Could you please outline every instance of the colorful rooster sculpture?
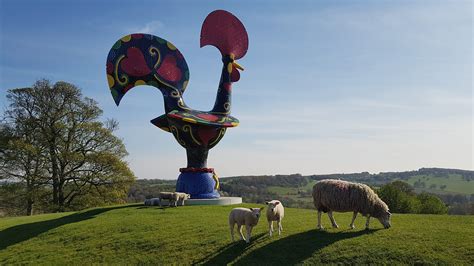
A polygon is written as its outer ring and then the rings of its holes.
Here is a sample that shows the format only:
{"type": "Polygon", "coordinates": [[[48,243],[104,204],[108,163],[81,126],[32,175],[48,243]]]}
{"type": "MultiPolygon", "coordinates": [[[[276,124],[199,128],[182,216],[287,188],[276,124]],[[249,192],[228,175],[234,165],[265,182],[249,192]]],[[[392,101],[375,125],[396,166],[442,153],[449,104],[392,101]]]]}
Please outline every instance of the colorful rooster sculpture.
{"type": "Polygon", "coordinates": [[[221,10],[217,10],[210,13],[202,24],[200,46],[212,45],[218,48],[222,55],[223,68],[214,106],[211,111],[206,112],[194,110],[188,107],[183,100],[183,95],[189,80],[189,72],[187,64],[182,54],[172,43],[153,35],[138,33],[125,36],[116,42],[108,54],[107,63],[107,79],[115,102],[118,106],[122,98],[131,88],[141,85],[148,85],[158,88],[164,96],[165,114],[153,119],[151,123],[163,130],[172,133],[180,145],[186,149],[187,155],[187,167],[179,169],[181,173],[177,182],[176,191],[190,193],[192,198],[216,198],[221,197],[217,191],[219,184],[217,176],[212,168],[207,168],[208,151],[216,145],[223,137],[227,128],[237,126],[239,121],[230,115],[231,105],[231,89],[232,83],[240,79],[239,69],[244,70],[235,60],[242,58],[246,54],[248,47],[248,36],[243,24],[231,13],[221,10]]]}

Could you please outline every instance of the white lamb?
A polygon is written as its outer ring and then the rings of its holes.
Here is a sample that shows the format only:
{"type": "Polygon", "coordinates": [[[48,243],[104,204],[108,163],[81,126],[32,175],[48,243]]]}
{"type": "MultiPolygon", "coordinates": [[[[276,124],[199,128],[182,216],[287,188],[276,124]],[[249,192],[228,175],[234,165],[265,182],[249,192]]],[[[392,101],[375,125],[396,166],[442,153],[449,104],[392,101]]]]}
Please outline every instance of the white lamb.
{"type": "Polygon", "coordinates": [[[163,200],[165,199],[169,201],[169,202],[168,206],[175,205],[176,201],[176,197],[175,192],[160,192],[159,195],[160,207],[162,207],[163,200]]]}
{"type": "Polygon", "coordinates": [[[177,207],[180,200],[180,206],[184,206],[184,202],[185,200],[190,198],[191,197],[189,194],[178,192],[160,192],[159,196],[160,206],[162,206],[162,200],[165,199],[169,200],[169,202],[168,206],[173,206],[177,207]]]}
{"type": "Polygon", "coordinates": [[[261,208],[235,208],[230,212],[229,217],[229,222],[230,230],[232,241],[234,241],[234,225],[237,224],[237,229],[239,233],[242,240],[246,241],[246,244],[250,242],[252,227],[256,226],[259,220],[261,211],[263,207],[261,208]],[[245,225],[247,234],[247,238],[244,237],[242,233],[242,226],[245,225]]]}
{"type": "Polygon", "coordinates": [[[281,235],[282,227],[282,226],[281,222],[284,216],[284,208],[281,202],[277,200],[273,200],[265,203],[269,206],[268,207],[266,213],[267,219],[269,226],[269,233],[270,237],[272,236],[273,232],[273,221],[276,221],[278,226],[278,234],[281,235]]]}
{"type": "Polygon", "coordinates": [[[175,192],[176,197],[175,195],[176,200],[175,202],[175,206],[177,206],[178,202],[180,202],[180,206],[184,206],[184,201],[191,198],[191,195],[189,194],[184,193],[180,192],[175,192]]]}

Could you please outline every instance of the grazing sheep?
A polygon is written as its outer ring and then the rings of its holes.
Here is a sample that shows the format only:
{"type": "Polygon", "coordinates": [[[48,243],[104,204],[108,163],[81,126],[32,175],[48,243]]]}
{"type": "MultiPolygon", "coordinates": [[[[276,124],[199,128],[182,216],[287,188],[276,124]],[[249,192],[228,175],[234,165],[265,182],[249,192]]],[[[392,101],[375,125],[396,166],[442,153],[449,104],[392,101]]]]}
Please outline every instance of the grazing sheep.
{"type": "Polygon", "coordinates": [[[326,179],[318,182],[313,186],[313,191],[312,193],[315,207],[318,211],[318,229],[323,229],[321,222],[321,216],[322,212],[327,212],[333,227],[338,229],[338,227],[332,213],[333,211],[342,212],[353,212],[353,217],[350,226],[351,229],[355,228],[354,226],[354,222],[358,213],[361,213],[362,215],[367,217],[366,224],[366,229],[368,229],[370,217],[373,217],[378,219],[386,229],[391,226],[390,219],[391,214],[388,209],[388,207],[375,193],[371,188],[364,184],[348,182],[347,181],[326,179]]]}
{"type": "Polygon", "coordinates": [[[178,202],[180,202],[180,205],[183,206],[184,206],[184,201],[191,198],[191,195],[189,194],[179,192],[175,192],[176,196],[175,206],[177,206],[178,202]]]}
{"type": "Polygon", "coordinates": [[[168,200],[169,202],[168,206],[175,205],[177,200],[177,196],[175,192],[161,192],[159,193],[160,207],[161,207],[164,199],[168,200]]]}
{"type": "Polygon", "coordinates": [[[160,205],[160,199],[158,198],[153,198],[149,199],[146,199],[144,203],[145,206],[156,206],[160,205]]]}
{"type": "Polygon", "coordinates": [[[270,237],[272,236],[273,232],[273,221],[276,221],[278,226],[278,234],[281,235],[282,227],[282,226],[281,222],[284,216],[284,208],[281,202],[277,200],[273,200],[265,203],[269,206],[268,207],[266,213],[267,220],[269,224],[269,233],[270,237]]]}
{"type": "Polygon", "coordinates": [[[160,206],[162,206],[162,200],[165,199],[169,200],[169,202],[168,206],[172,206],[177,207],[178,205],[178,201],[181,201],[180,205],[183,206],[184,206],[184,202],[185,200],[190,198],[191,197],[189,194],[178,192],[160,192],[159,197],[160,202],[160,206]]]}
{"type": "Polygon", "coordinates": [[[261,208],[235,208],[230,212],[229,217],[229,222],[230,230],[232,241],[234,241],[234,225],[237,224],[237,229],[240,235],[241,239],[246,241],[246,244],[250,242],[252,228],[257,225],[259,220],[261,211],[263,207],[261,208]],[[244,237],[242,233],[242,226],[245,225],[247,234],[247,238],[244,237]]]}

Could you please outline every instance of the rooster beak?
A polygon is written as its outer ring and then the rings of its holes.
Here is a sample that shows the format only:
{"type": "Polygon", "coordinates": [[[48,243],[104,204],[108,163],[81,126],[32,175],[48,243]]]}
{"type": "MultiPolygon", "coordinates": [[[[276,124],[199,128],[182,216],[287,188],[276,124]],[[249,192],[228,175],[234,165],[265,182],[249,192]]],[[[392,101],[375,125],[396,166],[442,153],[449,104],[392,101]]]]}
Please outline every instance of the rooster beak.
{"type": "Polygon", "coordinates": [[[241,65],[236,62],[234,58],[235,58],[234,54],[231,53],[230,55],[230,59],[232,60],[231,62],[233,67],[236,67],[234,68],[239,69],[243,71],[244,69],[241,65]]]}
{"type": "Polygon", "coordinates": [[[244,69],[242,66],[235,61],[233,61],[232,64],[234,67],[243,71],[244,69]]]}

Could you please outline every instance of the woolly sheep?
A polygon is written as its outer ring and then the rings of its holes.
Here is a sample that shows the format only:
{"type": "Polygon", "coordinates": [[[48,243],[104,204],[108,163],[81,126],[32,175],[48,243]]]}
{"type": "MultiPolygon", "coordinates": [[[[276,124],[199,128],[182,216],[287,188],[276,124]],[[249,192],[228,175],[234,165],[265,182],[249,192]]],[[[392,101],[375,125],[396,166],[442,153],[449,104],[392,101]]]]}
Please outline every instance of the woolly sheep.
{"type": "Polygon", "coordinates": [[[232,241],[234,241],[234,227],[237,223],[237,230],[239,233],[242,240],[246,241],[246,244],[250,242],[252,228],[257,225],[259,220],[261,211],[263,207],[261,208],[235,208],[230,212],[229,217],[229,222],[230,230],[232,241]],[[247,234],[247,238],[244,237],[242,233],[242,226],[245,225],[247,234]]]}
{"type": "Polygon", "coordinates": [[[184,206],[184,202],[185,200],[190,198],[190,195],[185,193],[177,192],[160,192],[159,196],[160,206],[162,206],[162,200],[165,199],[169,200],[169,202],[168,206],[173,206],[177,207],[179,201],[181,202],[180,206],[184,206]]]}
{"type": "Polygon", "coordinates": [[[191,198],[191,195],[189,194],[184,193],[180,192],[175,192],[176,196],[175,206],[177,206],[178,202],[181,202],[180,206],[184,206],[184,201],[191,198]]]}
{"type": "Polygon", "coordinates": [[[273,232],[273,221],[276,221],[278,226],[278,234],[281,235],[282,227],[282,226],[281,222],[284,216],[284,208],[281,202],[277,200],[272,200],[265,203],[268,205],[266,213],[267,220],[269,225],[269,233],[270,237],[272,236],[273,232]]]}
{"type": "Polygon", "coordinates": [[[171,206],[172,202],[174,204],[175,200],[176,202],[176,197],[175,192],[160,192],[159,194],[160,206],[161,208],[164,199],[167,199],[169,202],[168,206],[171,206]]]}
{"type": "Polygon", "coordinates": [[[314,204],[318,212],[318,229],[323,229],[321,222],[321,218],[322,212],[327,212],[333,227],[338,229],[338,226],[332,214],[333,211],[342,212],[353,212],[353,217],[350,226],[351,229],[355,229],[354,222],[359,212],[363,215],[367,217],[366,224],[366,229],[369,229],[369,221],[371,217],[377,218],[386,229],[391,226],[390,219],[391,214],[389,211],[388,207],[375,193],[371,188],[364,184],[348,182],[347,181],[326,179],[328,180],[321,180],[314,185],[312,194],[313,196],[314,204]]]}

